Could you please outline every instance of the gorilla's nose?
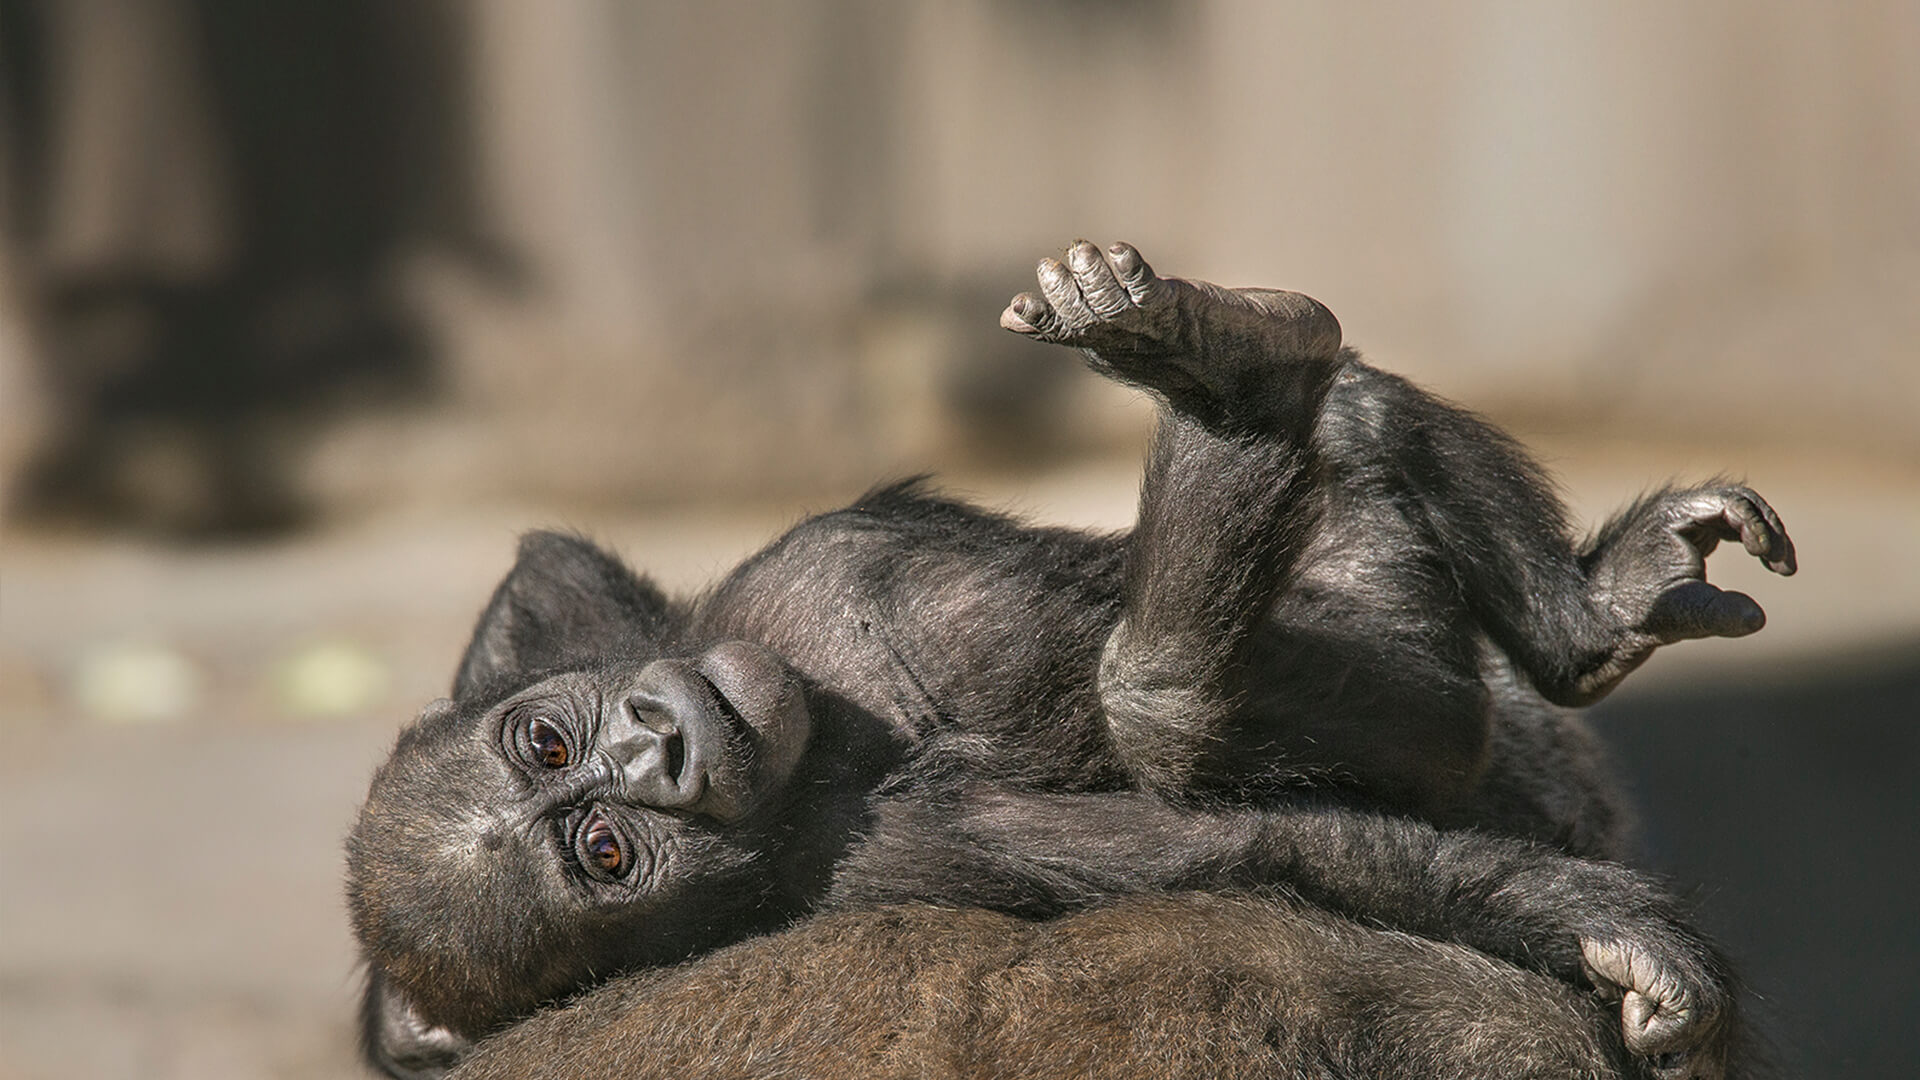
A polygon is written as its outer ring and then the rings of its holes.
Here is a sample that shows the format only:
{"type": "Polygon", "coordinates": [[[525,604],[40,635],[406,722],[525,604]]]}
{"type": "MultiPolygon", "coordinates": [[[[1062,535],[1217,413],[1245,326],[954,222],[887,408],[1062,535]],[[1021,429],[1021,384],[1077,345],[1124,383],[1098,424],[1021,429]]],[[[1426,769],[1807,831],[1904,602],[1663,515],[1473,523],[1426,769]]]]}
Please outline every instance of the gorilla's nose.
{"type": "Polygon", "coordinates": [[[675,702],[671,696],[640,690],[610,710],[598,746],[610,760],[629,799],[654,808],[677,809],[693,805],[703,793],[704,783],[698,770],[689,768],[689,742],[680,719],[685,703],[675,702]]]}

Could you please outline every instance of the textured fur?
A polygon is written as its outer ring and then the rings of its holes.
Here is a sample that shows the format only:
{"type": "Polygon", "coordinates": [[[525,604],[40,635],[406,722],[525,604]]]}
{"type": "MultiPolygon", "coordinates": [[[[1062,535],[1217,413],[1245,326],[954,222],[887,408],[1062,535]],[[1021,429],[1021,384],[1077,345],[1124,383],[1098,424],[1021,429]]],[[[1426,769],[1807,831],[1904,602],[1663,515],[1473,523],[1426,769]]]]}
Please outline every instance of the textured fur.
{"type": "Polygon", "coordinates": [[[732,946],[690,965],[627,976],[486,1041],[455,1075],[462,1080],[820,1077],[1172,1080],[1182,1078],[1282,1077],[1315,1080],[1421,1076],[1590,1080],[1638,1075],[1620,1043],[1616,1019],[1581,991],[1462,948],[1360,926],[1276,899],[1183,894],[1136,899],[1057,921],[1033,924],[990,912],[909,906],[821,916],[785,933],[732,946]]]}

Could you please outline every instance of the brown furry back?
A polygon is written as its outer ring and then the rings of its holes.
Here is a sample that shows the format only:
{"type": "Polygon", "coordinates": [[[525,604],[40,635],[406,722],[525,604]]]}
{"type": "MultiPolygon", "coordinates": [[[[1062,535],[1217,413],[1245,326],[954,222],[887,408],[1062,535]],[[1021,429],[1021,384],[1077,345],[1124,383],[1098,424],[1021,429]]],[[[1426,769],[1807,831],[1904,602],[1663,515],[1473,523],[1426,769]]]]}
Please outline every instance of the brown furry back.
{"type": "Polygon", "coordinates": [[[820,1077],[917,1078],[1406,1078],[1432,1076],[1594,1078],[1637,1075],[1620,1051],[1615,1011],[1572,988],[1455,946],[1365,928],[1318,912],[1264,899],[1188,894],[1135,899],[1051,922],[1031,923],[985,911],[906,906],[820,916],[782,934],[755,939],[682,966],[626,976],[492,1038],[453,1075],[462,1080],[820,1077]]]}

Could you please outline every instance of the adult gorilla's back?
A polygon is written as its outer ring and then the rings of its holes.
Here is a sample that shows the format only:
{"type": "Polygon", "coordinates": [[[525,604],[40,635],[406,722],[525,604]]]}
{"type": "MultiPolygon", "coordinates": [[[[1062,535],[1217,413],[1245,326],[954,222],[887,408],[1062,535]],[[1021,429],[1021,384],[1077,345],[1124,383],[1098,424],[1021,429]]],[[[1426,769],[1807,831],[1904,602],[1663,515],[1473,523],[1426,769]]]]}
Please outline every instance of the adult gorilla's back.
{"type": "Polygon", "coordinates": [[[909,906],[822,915],[781,934],[751,940],[679,967],[629,974],[560,1007],[550,1008],[482,1044],[454,1075],[462,1080],[633,1080],[656,1077],[1174,1077],[1405,1078],[1435,1076],[1593,1078],[1640,1075],[1620,1047],[1617,1012],[1560,981],[1529,973],[1460,947],[1370,929],[1283,901],[1187,893],[1143,898],[1041,924],[990,912],[909,906]]]}

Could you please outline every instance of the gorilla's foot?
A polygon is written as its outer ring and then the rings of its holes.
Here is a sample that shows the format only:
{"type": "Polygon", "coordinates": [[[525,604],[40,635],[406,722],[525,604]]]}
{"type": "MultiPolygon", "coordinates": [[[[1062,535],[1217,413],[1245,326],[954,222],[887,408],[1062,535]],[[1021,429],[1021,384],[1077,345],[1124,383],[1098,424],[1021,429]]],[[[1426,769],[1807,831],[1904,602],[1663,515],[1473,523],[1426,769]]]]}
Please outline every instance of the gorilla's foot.
{"type": "Polygon", "coordinates": [[[1341,333],[1337,320],[1322,304],[1302,294],[1270,289],[1228,289],[1205,282],[1159,277],[1131,245],[1119,242],[1102,251],[1083,239],[1066,250],[1065,259],[1043,258],[1036,269],[1040,292],[1016,295],[1000,319],[1002,326],[1017,333],[1084,350],[1099,370],[1179,399],[1197,392],[1227,402],[1245,391],[1247,380],[1271,377],[1277,367],[1291,365],[1330,366],[1340,351],[1341,333]]]}

